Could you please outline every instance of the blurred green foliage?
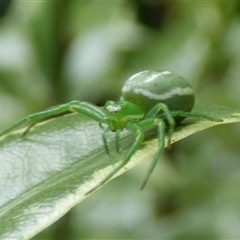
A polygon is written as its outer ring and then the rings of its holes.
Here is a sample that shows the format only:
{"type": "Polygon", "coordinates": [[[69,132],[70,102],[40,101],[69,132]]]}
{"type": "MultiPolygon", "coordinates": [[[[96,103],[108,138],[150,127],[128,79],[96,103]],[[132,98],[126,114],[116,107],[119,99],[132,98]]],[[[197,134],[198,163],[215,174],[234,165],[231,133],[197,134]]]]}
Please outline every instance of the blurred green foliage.
{"type": "MultiPolygon", "coordinates": [[[[35,1],[29,2],[13,1],[0,19],[0,106],[3,114],[0,114],[0,129],[7,128],[21,117],[53,105],[74,99],[85,100],[101,106],[106,100],[119,98],[121,87],[126,78],[135,73],[146,69],[169,70],[183,76],[191,82],[196,92],[197,104],[219,104],[239,108],[240,97],[239,93],[240,85],[240,50],[239,46],[240,28],[240,3],[236,1],[229,2],[209,1],[194,2],[142,1],[35,1]]],[[[145,191],[138,190],[148,165],[138,167],[112,182],[72,210],[61,219],[33,239],[88,239],[99,238],[112,239],[116,238],[173,239],[209,239],[240,238],[240,192],[239,187],[240,179],[239,124],[231,124],[202,132],[173,145],[171,151],[167,152],[155,171],[145,191]]]]}

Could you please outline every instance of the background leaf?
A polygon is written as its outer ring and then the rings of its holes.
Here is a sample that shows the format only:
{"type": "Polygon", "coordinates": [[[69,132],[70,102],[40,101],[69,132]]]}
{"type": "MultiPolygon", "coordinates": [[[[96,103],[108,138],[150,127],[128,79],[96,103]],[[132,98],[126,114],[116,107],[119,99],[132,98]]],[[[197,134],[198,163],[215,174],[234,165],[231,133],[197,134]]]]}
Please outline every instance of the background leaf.
{"type": "MultiPolygon", "coordinates": [[[[239,67],[240,61],[239,38],[240,34],[239,1],[224,2],[220,1],[197,2],[189,1],[34,1],[29,2],[5,0],[0,6],[0,75],[0,127],[1,131],[24,116],[73,99],[90,102],[101,107],[106,101],[119,99],[124,81],[135,73],[145,70],[166,70],[171,71],[187,79],[192,85],[195,92],[197,104],[217,104],[239,109],[240,95],[239,67]]],[[[240,132],[239,123],[234,123],[204,131],[172,144],[171,151],[165,151],[150,180],[144,191],[138,190],[150,161],[146,160],[120,178],[116,179],[75,207],[48,228],[37,235],[33,239],[118,239],[160,239],[240,239],[240,195],[239,184],[240,180],[239,141],[240,132]]],[[[33,173],[31,179],[27,179],[25,184],[37,181],[33,173]]],[[[15,197],[20,191],[16,187],[10,195],[15,197]]],[[[8,176],[15,176],[17,171],[12,171],[8,176]]],[[[19,167],[14,161],[13,166],[19,167]]]]}

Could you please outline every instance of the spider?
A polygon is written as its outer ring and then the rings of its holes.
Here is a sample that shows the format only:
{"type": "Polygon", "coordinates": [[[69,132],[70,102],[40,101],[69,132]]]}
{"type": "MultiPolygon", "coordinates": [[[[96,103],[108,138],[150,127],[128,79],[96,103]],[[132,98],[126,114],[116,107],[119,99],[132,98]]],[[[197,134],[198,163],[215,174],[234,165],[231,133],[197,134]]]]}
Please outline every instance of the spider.
{"type": "Polygon", "coordinates": [[[89,191],[85,194],[87,195],[91,193],[109,180],[121,169],[126,165],[145,139],[145,131],[152,128],[157,128],[157,133],[159,144],[159,148],[150,166],[142,184],[141,189],[145,187],[154,169],[164,150],[165,146],[169,147],[171,143],[171,138],[174,132],[176,123],[181,122],[184,118],[189,117],[200,119],[206,119],[212,121],[221,121],[200,113],[191,112],[194,105],[194,93],[190,84],[183,78],[175,74],[168,71],[159,72],[157,71],[146,70],[138,73],[129,78],[124,84],[122,90],[122,95],[119,101],[107,101],[103,108],[98,107],[90,103],[81,101],[72,101],[46,110],[38,113],[32,114],[24,118],[1,134],[2,135],[10,132],[18,127],[25,122],[29,122],[27,129],[23,132],[23,136],[27,134],[30,129],[37,123],[70,111],[82,114],[98,122],[101,126],[105,125],[102,135],[105,151],[109,153],[107,138],[108,131],[116,132],[115,142],[118,153],[120,149],[119,142],[120,132],[125,129],[136,133],[136,138],[130,149],[120,164],[111,171],[105,178],[89,191]]]}

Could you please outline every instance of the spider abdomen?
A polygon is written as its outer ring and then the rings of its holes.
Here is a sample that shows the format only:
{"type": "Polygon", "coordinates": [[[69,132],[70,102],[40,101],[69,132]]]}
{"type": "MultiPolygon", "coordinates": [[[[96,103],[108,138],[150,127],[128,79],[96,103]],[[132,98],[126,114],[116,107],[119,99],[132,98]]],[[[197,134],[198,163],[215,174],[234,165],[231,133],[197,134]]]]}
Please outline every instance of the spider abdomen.
{"type": "Polygon", "coordinates": [[[147,70],[136,74],[131,77],[127,80],[123,86],[122,91],[122,96],[123,100],[131,102],[136,104],[142,107],[146,113],[152,109],[157,103],[162,103],[166,104],[171,111],[175,111],[180,110],[186,112],[190,112],[194,105],[194,93],[192,88],[190,84],[183,78],[173,73],[167,71],[161,72],[147,70]]]}

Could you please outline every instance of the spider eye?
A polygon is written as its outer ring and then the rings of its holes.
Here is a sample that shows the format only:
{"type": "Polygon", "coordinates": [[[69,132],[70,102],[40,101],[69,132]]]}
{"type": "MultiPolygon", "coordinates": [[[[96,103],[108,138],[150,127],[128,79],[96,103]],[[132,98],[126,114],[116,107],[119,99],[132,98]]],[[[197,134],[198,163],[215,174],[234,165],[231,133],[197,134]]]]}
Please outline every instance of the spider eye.
{"type": "Polygon", "coordinates": [[[118,105],[117,106],[115,105],[109,105],[108,107],[107,105],[107,110],[111,113],[119,113],[122,109],[122,107],[118,105]]]}

